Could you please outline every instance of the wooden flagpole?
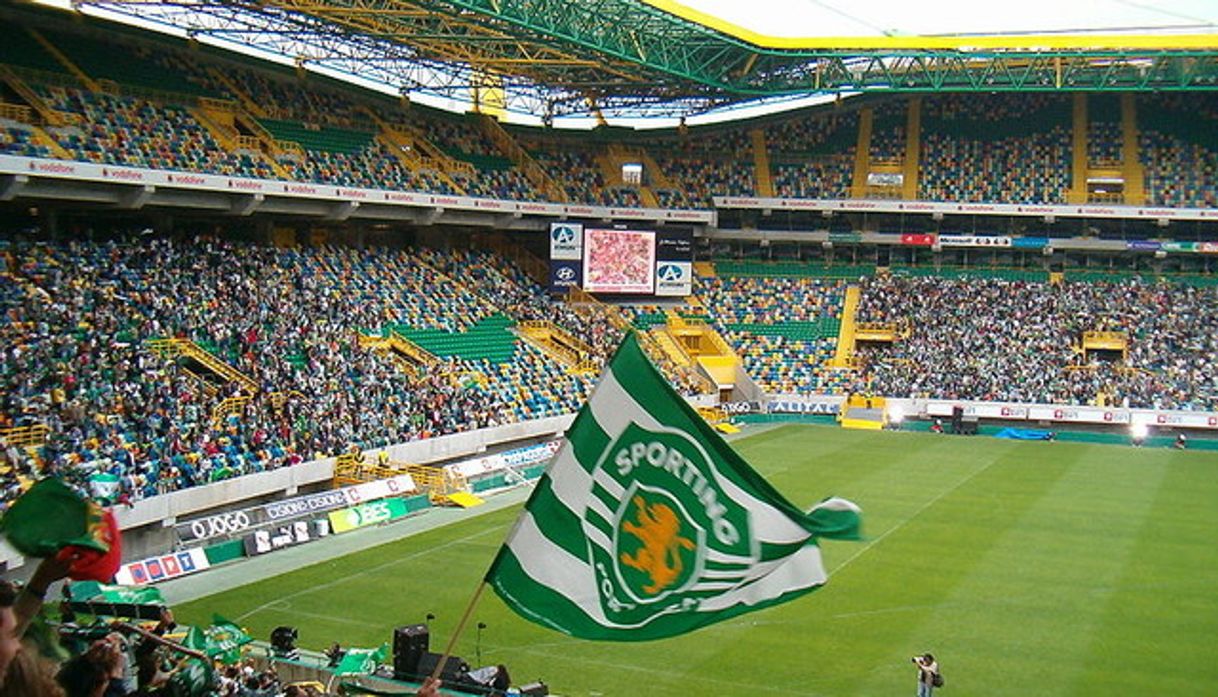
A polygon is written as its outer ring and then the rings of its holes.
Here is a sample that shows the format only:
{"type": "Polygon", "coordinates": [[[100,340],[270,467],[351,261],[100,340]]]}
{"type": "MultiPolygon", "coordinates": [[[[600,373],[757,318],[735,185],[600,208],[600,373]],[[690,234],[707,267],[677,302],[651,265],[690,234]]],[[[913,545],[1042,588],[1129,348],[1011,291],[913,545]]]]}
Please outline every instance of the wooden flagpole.
{"type": "Polygon", "coordinates": [[[430,680],[437,680],[451,655],[457,641],[462,633],[478,602],[487,584],[484,577],[479,583],[446,646],[442,655],[430,676],[430,680]]]}

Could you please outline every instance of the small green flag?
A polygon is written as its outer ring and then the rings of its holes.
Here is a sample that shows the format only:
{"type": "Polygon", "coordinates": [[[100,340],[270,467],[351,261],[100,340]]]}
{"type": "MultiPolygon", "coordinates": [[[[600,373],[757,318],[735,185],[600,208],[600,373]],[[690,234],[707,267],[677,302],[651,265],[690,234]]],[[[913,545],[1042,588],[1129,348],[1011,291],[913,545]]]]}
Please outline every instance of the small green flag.
{"type": "Polygon", "coordinates": [[[565,441],[536,487],[485,578],[510,608],[533,622],[585,639],[635,641],[672,637],[750,611],[775,605],[815,590],[828,580],[817,543],[818,538],[858,539],[860,520],[859,507],[843,499],[827,498],[806,513],[788,501],[731,449],[653,367],[631,335],[627,337],[568,432],[565,441]]]}
{"type": "Polygon", "coordinates": [[[225,665],[229,665],[239,662],[241,658],[241,647],[251,642],[252,638],[236,625],[218,615],[213,615],[213,625],[207,628],[191,627],[182,643],[187,647],[204,653],[211,658],[225,665]]]}
{"type": "Polygon", "coordinates": [[[382,644],[378,649],[362,649],[356,648],[348,649],[334,671],[334,675],[339,676],[362,675],[368,675],[373,673],[379,664],[383,662],[388,653],[388,644],[382,644]]]}
{"type": "Polygon", "coordinates": [[[103,472],[89,477],[88,481],[90,494],[96,499],[106,505],[112,504],[116,499],[121,488],[121,480],[119,476],[108,472],[103,472]]]}
{"type": "Polygon", "coordinates": [[[168,697],[211,697],[217,694],[214,670],[210,661],[191,658],[186,660],[184,664],[174,672],[167,682],[165,692],[168,697]]]}
{"type": "Polygon", "coordinates": [[[153,586],[145,586],[139,587],[103,584],[96,581],[80,581],[70,584],[71,600],[76,601],[88,601],[112,603],[123,603],[147,605],[164,605],[165,601],[159,589],[153,586]]]}

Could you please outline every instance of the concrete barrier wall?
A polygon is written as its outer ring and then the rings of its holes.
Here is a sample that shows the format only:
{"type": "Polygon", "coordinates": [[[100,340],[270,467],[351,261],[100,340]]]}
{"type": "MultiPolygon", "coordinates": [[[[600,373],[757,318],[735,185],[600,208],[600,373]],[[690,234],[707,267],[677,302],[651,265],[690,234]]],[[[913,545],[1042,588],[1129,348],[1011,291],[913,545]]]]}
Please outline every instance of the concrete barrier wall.
{"type": "MultiPolygon", "coordinates": [[[[240,507],[251,500],[288,497],[307,487],[323,485],[333,479],[335,458],[324,458],[268,472],[252,474],[137,501],[133,507],[114,507],[115,516],[124,532],[124,561],[141,558],[171,549],[175,543],[172,526],[179,521],[195,518],[209,512],[240,507]]],[[[575,417],[569,414],[394,445],[388,448],[391,459],[421,464],[440,462],[481,453],[492,447],[561,436],[575,417]]],[[[0,539],[0,564],[8,570],[24,566],[25,560],[4,541],[0,539]]],[[[377,451],[367,451],[367,457],[374,458],[377,451]]]]}

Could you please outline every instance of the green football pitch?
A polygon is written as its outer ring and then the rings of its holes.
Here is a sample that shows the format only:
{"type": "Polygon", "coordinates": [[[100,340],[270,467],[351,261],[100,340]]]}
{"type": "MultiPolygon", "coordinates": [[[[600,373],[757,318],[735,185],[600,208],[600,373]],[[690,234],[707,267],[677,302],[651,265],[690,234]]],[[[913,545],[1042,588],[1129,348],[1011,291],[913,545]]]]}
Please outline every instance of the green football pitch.
{"type": "MultiPolygon", "coordinates": [[[[915,692],[911,655],[930,651],[941,661],[948,695],[1218,695],[1218,453],[1057,442],[1022,442],[909,433],[847,431],[818,426],[786,426],[733,442],[735,448],[793,502],[804,508],[831,494],[852,499],[863,508],[865,541],[823,543],[830,581],[824,588],[791,602],[724,622],[682,637],[638,644],[579,641],[531,624],[510,612],[491,591],[485,592],[454,652],[471,662],[507,664],[517,684],[542,678],[556,694],[621,696],[764,695],[901,695],[915,692]],[[486,623],[479,641],[474,622],[486,623]]],[[[517,512],[515,506],[252,584],[179,607],[180,619],[205,624],[213,612],[238,620],[257,638],[286,623],[299,627],[302,646],[319,649],[336,640],[345,645],[374,647],[390,639],[393,626],[418,622],[432,612],[432,650],[445,643],[517,512]]]]}

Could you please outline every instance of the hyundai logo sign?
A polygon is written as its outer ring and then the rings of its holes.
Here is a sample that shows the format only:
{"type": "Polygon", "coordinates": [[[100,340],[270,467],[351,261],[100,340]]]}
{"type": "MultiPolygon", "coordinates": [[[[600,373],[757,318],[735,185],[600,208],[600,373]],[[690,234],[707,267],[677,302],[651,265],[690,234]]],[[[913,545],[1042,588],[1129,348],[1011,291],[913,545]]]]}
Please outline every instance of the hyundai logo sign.
{"type": "Polygon", "coordinates": [[[576,273],[574,268],[569,267],[558,268],[555,274],[556,279],[563,282],[574,281],[576,273]]]}

